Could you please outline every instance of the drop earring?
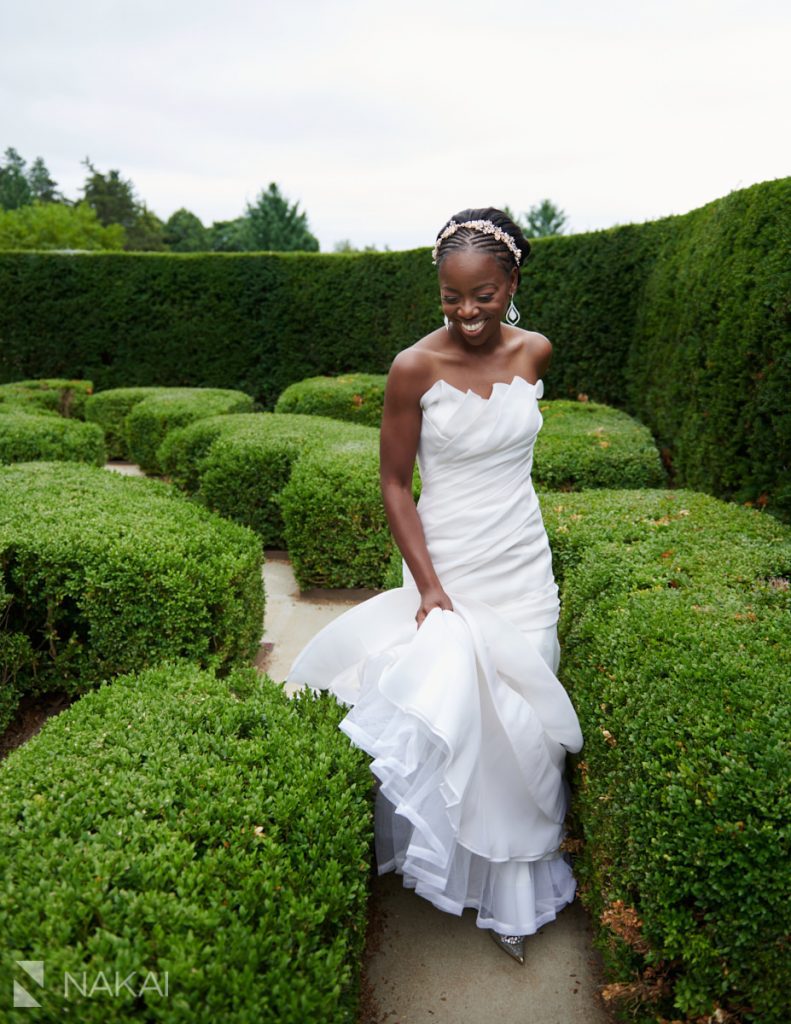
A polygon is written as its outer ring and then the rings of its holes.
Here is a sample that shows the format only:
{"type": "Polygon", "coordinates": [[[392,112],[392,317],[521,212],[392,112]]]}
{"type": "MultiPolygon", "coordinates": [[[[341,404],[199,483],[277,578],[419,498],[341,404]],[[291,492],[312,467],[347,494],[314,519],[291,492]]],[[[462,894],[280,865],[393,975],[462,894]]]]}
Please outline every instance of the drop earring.
{"type": "Polygon", "coordinates": [[[511,293],[510,300],[510,304],[505,314],[505,319],[508,324],[515,327],[519,322],[521,318],[521,315],[514,302],[514,293],[511,293]]]}
{"type": "Polygon", "coordinates": [[[444,321],[446,329],[449,331],[450,327],[450,323],[449,319],[447,315],[444,315],[444,321]]]}

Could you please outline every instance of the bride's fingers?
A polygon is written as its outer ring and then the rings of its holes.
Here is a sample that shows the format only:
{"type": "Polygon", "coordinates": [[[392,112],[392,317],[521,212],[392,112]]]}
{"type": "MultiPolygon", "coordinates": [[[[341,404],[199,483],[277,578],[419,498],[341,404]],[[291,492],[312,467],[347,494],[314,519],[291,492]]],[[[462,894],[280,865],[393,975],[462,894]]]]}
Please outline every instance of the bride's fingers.
{"type": "MultiPolygon", "coordinates": [[[[446,604],[438,602],[428,609],[420,608],[415,617],[419,629],[420,626],[430,613],[437,608],[446,609],[446,604]]],[[[453,611],[452,607],[447,609],[453,611]]]]}

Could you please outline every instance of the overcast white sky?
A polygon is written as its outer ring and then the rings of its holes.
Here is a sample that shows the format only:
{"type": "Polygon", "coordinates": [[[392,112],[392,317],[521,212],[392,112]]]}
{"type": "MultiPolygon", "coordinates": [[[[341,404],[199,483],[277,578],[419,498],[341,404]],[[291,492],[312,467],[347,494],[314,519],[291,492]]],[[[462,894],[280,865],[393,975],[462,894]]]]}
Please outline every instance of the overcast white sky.
{"type": "Polygon", "coordinates": [[[40,154],[66,195],[77,198],[86,173],[80,162],[87,154],[100,170],[118,169],[134,183],[138,195],[163,219],[184,205],[206,222],[237,217],[271,180],[292,200],[299,200],[325,252],[342,238],[398,249],[430,244],[447,217],[463,207],[507,204],[519,213],[548,196],[567,213],[571,231],[582,231],[686,212],[732,190],[790,174],[791,8],[779,0],[395,0],[212,0],[0,0],[0,151],[12,145],[30,162],[40,154]]]}

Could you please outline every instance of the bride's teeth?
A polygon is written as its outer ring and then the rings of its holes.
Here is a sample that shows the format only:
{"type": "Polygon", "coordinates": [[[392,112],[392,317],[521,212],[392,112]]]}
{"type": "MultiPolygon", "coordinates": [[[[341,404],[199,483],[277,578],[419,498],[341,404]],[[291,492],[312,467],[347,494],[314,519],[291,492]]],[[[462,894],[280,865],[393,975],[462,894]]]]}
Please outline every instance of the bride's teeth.
{"type": "Polygon", "coordinates": [[[471,332],[475,331],[479,329],[483,326],[483,321],[477,323],[468,325],[466,324],[461,324],[462,328],[466,331],[471,332]]]}

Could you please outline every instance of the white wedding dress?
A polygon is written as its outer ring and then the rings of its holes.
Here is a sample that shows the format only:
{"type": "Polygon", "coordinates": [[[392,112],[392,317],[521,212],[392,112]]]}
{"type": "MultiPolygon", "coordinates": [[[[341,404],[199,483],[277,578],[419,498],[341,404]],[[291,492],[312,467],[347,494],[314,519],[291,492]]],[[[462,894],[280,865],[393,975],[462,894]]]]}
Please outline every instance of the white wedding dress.
{"type": "Polygon", "coordinates": [[[373,758],[371,769],[380,781],[375,810],[375,846],[379,874],[395,869],[406,885],[444,911],[460,914],[465,907],[477,908],[477,925],[506,934],[532,934],[574,898],[576,885],[567,856],[560,851],[569,790],[563,774],[566,752],[581,750],[582,738],[575,710],[556,675],[560,654],[557,636],[559,604],[548,539],[531,477],[534,444],[543,421],[538,404],[544,386],[516,375],[510,383],[495,383],[489,399],[438,380],[421,396],[422,422],[417,457],[423,486],[417,507],[432,562],[454,610],[432,609],[418,629],[415,618],[421,600],[410,571],[403,560],[403,586],[378,594],[337,617],[312,638],[293,662],[286,681],[332,691],[350,710],[339,727],[373,758]]]}

